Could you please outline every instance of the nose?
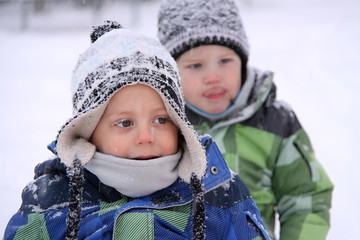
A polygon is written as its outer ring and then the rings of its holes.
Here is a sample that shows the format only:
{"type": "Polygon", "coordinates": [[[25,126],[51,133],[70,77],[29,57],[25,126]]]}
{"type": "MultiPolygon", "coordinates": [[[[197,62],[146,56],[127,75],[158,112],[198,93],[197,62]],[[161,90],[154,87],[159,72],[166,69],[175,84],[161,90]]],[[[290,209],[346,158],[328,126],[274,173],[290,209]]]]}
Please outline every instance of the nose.
{"type": "Polygon", "coordinates": [[[140,127],[137,135],[136,142],[138,144],[151,144],[153,141],[153,130],[151,126],[143,126],[141,127],[140,127]]]}
{"type": "Polygon", "coordinates": [[[220,82],[221,78],[220,75],[220,71],[214,67],[212,66],[210,67],[208,67],[204,76],[204,83],[207,84],[212,84],[220,82]]]}

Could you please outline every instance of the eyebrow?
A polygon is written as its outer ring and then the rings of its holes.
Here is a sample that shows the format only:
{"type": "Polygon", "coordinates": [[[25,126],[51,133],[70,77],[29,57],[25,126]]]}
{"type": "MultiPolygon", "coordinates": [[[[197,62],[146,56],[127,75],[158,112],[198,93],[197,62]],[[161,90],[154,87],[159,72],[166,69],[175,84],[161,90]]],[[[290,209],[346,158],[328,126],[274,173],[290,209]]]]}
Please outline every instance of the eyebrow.
{"type": "MultiPolygon", "coordinates": [[[[185,58],[181,58],[179,62],[184,64],[188,64],[195,63],[203,61],[206,56],[199,58],[197,54],[196,56],[195,54],[185,58]]],[[[221,55],[217,56],[219,58],[223,58],[236,56],[238,54],[231,52],[226,52],[228,53],[219,54],[221,55]]]]}
{"type": "Polygon", "coordinates": [[[123,115],[127,116],[131,116],[134,115],[130,112],[132,111],[120,111],[122,112],[109,113],[102,115],[104,116],[112,118],[118,118],[123,116],[123,115]]]}
{"type": "Polygon", "coordinates": [[[180,63],[186,65],[191,64],[198,63],[203,61],[203,59],[199,59],[198,58],[194,59],[186,59],[186,60],[184,59],[180,60],[180,63]]]}
{"type": "MultiPolygon", "coordinates": [[[[106,114],[106,116],[110,116],[121,117],[123,115],[128,115],[132,116],[134,115],[132,110],[124,110],[122,111],[122,110],[115,113],[106,114]]],[[[160,106],[152,110],[152,113],[158,114],[159,112],[163,112],[167,114],[168,116],[169,114],[165,106],[164,107],[160,106]]]]}
{"type": "Polygon", "coordinates": [[[219,56],[220,58],[229,57],[237,56],[237,54],[235,53],[230,52],[228,53],[222,54],[219,56]]]}
{"type": "Polygon", "coordinates": [[[152,111],[155,113],[160,112],[166,112],[164,113],[169,114],[165,106],[163,107],[158,107],[152,111]]]}

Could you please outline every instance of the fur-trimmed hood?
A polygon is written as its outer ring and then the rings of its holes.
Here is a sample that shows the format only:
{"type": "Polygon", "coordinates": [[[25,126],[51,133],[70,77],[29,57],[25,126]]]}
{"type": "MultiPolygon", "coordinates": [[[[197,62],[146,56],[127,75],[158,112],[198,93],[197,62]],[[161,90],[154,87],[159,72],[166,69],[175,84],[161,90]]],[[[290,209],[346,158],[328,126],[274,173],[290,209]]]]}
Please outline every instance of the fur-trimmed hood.
{"type": "Polygon", "coordinates": [[[142,84],[149,86],[159,94],[172,121],[177,127],[181,136],[181,145],[183,152],[177,166],[178,175],[183,182],[190,183],[193,188],[195,198],[194,219],[194,239],[203,239],[203,235],[195,237],[195,233],[200,232],[195,226],[204,228],[205,216],[203,205],[203,192],[201,180],[205,174],[207,161],[205,151],[202,146],[197,134],[188,120],[185,113],[185,106],[176,63],[166,49],[156,40],[140,34],[122,28],[120,24],[110,21],[94,27],[91,36],[91,44],[80,57],[72,75],[71,88],[73,107],[73,117],[65,123],[59,132],[56,140],[53,145],[54,151],[60,159],[68,168],[67,173],[70,180],[70,190],[69,210],[67,222],[68,228],[67,239],[76,239],[78,234],[79,226],[81,219],[81,206],[83,197],[84,171],[84,165],[92,159],[97,147],[89,141],[112,96],[127,85],[142,84]]]}
{"type": "Polygon", "coordinates": [[[106,24],[95,27],[92,36],[93,44],[81,55],[73,73],[72,82],[73,117],[65,123],[59,132],[55,146],[57,154],[65,165],[72,167],[74,160],[79,160],[81,165],[85,165],[94,155],[96,148],[89,140],[107,105],[110,98],[118,91],[126,86],[136,84],[144,84],[156,90],[162,99],[169,115],[185,139],[183,146],[184,150],[184,156],[178,167],[179,175],[184,181],[189,182],[193,172],[199,179],[204,175],[206,166],[206,157],[196,133],[187,119],[184,109],[184,102],[179,84],[179,76],[175,62],[167,51],[158,41],[122,28],[112,22],[107,22],[106,24]]]}

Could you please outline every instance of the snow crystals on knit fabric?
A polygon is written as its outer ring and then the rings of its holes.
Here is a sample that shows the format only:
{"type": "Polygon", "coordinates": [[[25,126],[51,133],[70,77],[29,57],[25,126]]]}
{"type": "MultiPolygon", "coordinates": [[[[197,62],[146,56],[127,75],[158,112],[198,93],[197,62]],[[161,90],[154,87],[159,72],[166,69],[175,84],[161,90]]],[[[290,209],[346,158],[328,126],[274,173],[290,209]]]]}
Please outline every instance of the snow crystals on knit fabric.
{"type": "Polygon", "coordinates": [[[169,0],[163,2],[160,8],[158,23],[158,36],[161,42],[176,59],[184,51],[201,44],[208,44],[215,43],[231,47],[247,56],[249,51],[249,46],[243,25],[237,8],[233,0],[228,0],[199,0],[195,1],[191,0],[187,0],[177,1],[169,0]]]}

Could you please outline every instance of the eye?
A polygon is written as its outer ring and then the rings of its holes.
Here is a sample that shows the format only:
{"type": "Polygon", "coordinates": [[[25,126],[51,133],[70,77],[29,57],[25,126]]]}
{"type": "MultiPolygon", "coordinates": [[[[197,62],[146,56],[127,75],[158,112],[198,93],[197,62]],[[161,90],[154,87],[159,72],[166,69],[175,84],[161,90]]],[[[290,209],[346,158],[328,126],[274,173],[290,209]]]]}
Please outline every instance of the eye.
{"type": "Polygon", "coordinates": [[[220,59],[219,62],[221,64],[225,64],[231,61],[231,59],[227,58],[223,58],[225,59],[220,59]]]}
{"type": "Polygon", "coordinates": [[[154,122],[156,124],[167,124],[165,123],[170,122],[169,118],[165,117],[159,117],[155,119],[154,122]]]}
{"type": "Polygon", "coordinates": [[[203,66],[202,65],[201,63],[195,63],[197,64],[192,64],[188,66],[188,68],[193,69],[197,69],[203,66]]]}
{"type": "Polygon", "coordinates": [[[133,121],[132,121],[128,119],[124,119],[126,120],[122,120],[118,122],[114,123],[114,125],[125,128],[129,127],[133,125],[134,125],[133,121]]]}

